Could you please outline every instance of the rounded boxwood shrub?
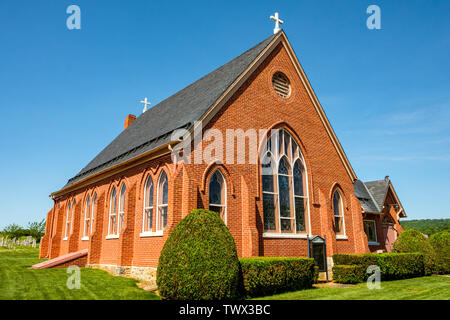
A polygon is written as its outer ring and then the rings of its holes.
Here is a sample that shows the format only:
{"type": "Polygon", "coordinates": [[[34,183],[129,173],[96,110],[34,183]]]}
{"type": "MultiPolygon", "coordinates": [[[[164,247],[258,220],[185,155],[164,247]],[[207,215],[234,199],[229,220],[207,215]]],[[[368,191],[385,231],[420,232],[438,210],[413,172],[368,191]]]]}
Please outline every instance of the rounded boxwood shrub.
{"type": "Polygon", "coordinates": [[[361,265],[333,265],[333,280],[338,283],[347,284],[354,284],[359,283],[364,281],[365,277],[365,268],[361,265]]]}
{"type": "Polygon", "coordinates": [[[418,252],[423,253],[424,257],[425,269],[425,274],[429,275],[433,273],[435,268],[434,263],[433,254],[433,250],[428,239],[420,232],[414,229],[407,229],[401,233],[395,242],[393,248],[393,252],[400,253],[409,253],[418,252]]]}
{"type": "Polygon", "coordinates": [[[434,272],[441,274],[446,274],[450,273],[450,232],[446,230],[432,235],[429,237],[430,244],[433,249],[434,268],[434,272]]]}
{"type": "Polygon", "coordinates": [[[157,272],[157,283],[160,295],[165,299],[198,300],[229,299],[238,298],[241,292],[240,281],[240,266],[234,239],[226,226],[221,219],[218,213],[201,209],[193,211],[180,221],[168,238],[161,252],[157,272]]]}

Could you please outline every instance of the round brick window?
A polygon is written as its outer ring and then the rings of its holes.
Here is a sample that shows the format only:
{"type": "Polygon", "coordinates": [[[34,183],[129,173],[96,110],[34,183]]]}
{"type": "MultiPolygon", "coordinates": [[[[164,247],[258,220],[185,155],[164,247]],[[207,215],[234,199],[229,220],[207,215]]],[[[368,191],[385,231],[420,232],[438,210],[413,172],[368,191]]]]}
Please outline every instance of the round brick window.
{"type": "Polygon", "coordinates": [[[280,72],[276,72],[272,77],[272,81],[273,87],[276,93],[283,98],[287,98],[289,97],[291,93],[291,89],[290,82],[286,75],[284,73],[280,72]]]}

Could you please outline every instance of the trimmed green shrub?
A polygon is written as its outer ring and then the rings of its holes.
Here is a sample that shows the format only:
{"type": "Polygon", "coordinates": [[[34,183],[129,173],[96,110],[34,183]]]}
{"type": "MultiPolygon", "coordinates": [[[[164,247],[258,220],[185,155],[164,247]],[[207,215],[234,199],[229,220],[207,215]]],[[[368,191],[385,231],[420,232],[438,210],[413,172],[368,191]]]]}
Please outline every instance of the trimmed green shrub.
{"type": "Polygon", "coordinates": [[[316,264],[314,267],[314,282],[315,284],[318,283],[319,273],[319,268],[316,264]]]}
{"type": "Polygon", "coordinates": [[[280,257],[273,258],[269,257],[254,257],[250,258],[241,258],[240,261],[242,270],[243,282],[246,295],[251,297],[264,296],[303,289],[311,288],[313,283],[317,282],[318,272],[315,267],[314,260],[309,258],[302,258],[280,257]]]}
{"type": "Polygon", "coordinates": [[[429,238],[430,244],[433,250],[433,254],[434,266],[433,272],[440,274],[450,274],[450,231],[442,231],[434,234],[429,238]]]}
{"type": "Polygon", "coordinates": [[[218,213],[211,211],[200,209],[193,211],[180,221],[168,238],[161,252],[157,272],[157,283],[160,295],[166,299],[188,300],[186,299],[197,300],[233,299],[240,297],[240,267],[234,240],[228,229],[221,219],[218,213]]]}
{"type": "Polygon", "coordinates": [[[409,229],[402,232],[397,239],[394,244],[393,248],[393,252],[398,253],[410,253],[419,252],[424,255],[425,269],[425,274],[429,275],[433,273],[435,268],[433,254],[433,250],[429,241],[423,234],[416,230],[412,229],[409,229]]]}
{"type": "Polygon", "coordinates": [[[336,282],[346,284],[353,284],[363,282],[365,278],[365,269],[360,265],[333,265],[333,280],[336,282]]]}
{"type": "Polygon", "coordinates": [[[371,265],[377,265],[380,269],[382,280],[394,280],[418,277],[425,275],[424,255],[420,253],[389,253],[375,254],[370,253],[366,254],[336,254],[332,257],[335,265],[360,265],[364,271],[364,281],[371,275],[366,273],[367,268],[371,265]]]}

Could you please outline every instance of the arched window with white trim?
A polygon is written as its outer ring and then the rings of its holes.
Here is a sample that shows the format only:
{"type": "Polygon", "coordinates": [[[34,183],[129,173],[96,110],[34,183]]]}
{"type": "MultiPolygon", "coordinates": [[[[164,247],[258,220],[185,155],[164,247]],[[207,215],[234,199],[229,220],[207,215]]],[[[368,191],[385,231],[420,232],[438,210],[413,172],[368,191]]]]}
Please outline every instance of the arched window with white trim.
{"type": "Polygon", "coordinates": [[[334,227],[336,235],[345,235],[345,227],[343,204],[342,196],[338,190],[335,190],[334,194],[333,195],[333,201],[334,223],[334,227]]]}
{"type": "Polygon", "coordinates": [[[64,240],[65,238],[66,240],[70,233],[71,223],[71,204],[69,200],[68,203],[66,213],[66,222],[65,227],[64,240]]]}
{"type": "Polygon", "coordinates": [[[168,204],[168,180],[166,172],[163,170],[160,175],[158,180],[157,193],[157,231],[163,231],[167,224],[168,204]]]}
{"type": "Polygon", "coordinates": [[[220,170],[216,170],[210,177],[209,182],[209,210],[217,212],[225,223],[227,223],[226,208],[226,185],[225,180],[220,170]]]}
{"type": "Polygon", "coordinates": [[[89,231],[91,235],[92,235],[94,223],[95,215],[96,205],[97,197],[97,193],[94,193],[93,198],[92,196],[91,207],[91,216],[90,227],[90,231],[89,231]]]}
{"type": "Polygon", "coordinates": [[[153,188],[154,190],[152,176],[148,175],[145,183],[144,192],[144,204],[143,209],[144,207],[143,218],[143,232],[152,232],[153,230],[153,213],[154,209],[153,202],[153,188]]]}
{"type": "Polygon", "coordinates": [[[85,238],[89,237],[90,232],[91,228],[90,223],[91,225],[91,208],[92,210],[91,203],[91,199],[89,194],[86,199],[85,208],[84,223],[83,234],[83,238],[85,238]]]}
{"type": "Polygon", "coordinates": [[[308,198],[307,177],[303,157],[297,142],[285,129],[272,131],[261,153],[262,157],[261,171],[262,179],[263,210],[264,230],[267,233],[305,233],[309,206],[308,198]]]}
{"type": "Polygon", "coordinates": [[[70,236],[73,232],[73,224],[75,216],[76,201],[74,200],[73,199],[72,204],[70,216],[70,221],[69,234],[70,236]]]}
{"type": "Polygon", "coordinates": [[[114,186],[111,192],[110,201],[109,223],[108,226],[108,235],[114,235],[116,234],[117,226],[117,196],[116,189],[114,186]]]}
{"type": "Polygon", "coordinates": [[[123,228],[124,226],[125,209],[126,199],[126,187],[124,183],[123,183],[120,190],[119,199],[119,205],[118,218],[119,216],[118,223],[118,233],[117,231],[118,235],[123,228]]]}

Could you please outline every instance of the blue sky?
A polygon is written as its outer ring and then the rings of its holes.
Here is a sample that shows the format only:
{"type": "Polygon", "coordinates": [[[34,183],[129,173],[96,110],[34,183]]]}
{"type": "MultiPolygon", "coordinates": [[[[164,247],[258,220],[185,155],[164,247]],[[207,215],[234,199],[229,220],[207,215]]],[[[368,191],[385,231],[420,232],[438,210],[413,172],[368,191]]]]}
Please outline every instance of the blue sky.
{"type": "Polygon", "coordinates": [[[123,120],[127,114],[138,114],[142,111],[141,99],[146,96],[155,104],[248,49],[271,34],[274,26],[268,17],[277,10],[285,23],[283,27],[311,82],[359,178],[365,181],[379,179],[390,176],[409,218],[450,218],[450,212],[450,58],[450,2],[446,0],[344,1],[158,1],[42,1],[0,0],[0,149],[2,153],[0,160],[0,228],[14,222],[23,225],[43,218],[53,204],[48,194],[59,189],[83,167],[123,129],[123,120]],[[81,9],[81,30],[68,30],[66,26],[66,7],[76,3],[81,9]],[[366,26],[366,7],[376,3],[381,9],[381,30],[369,30],[366,26]]]}

